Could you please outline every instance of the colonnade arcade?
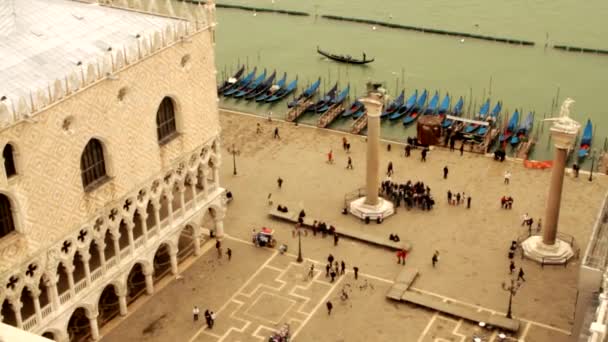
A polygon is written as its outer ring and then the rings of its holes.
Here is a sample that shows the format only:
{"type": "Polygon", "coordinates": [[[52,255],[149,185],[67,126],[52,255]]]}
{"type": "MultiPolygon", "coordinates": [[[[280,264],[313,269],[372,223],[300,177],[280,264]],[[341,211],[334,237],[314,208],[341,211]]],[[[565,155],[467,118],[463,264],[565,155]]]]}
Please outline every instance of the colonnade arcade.
{"type": "Polygon", "coordinates": [[[35,332],[58,341],[76,341],[98,338],[99,327],[118,315],[127,315],[128,305],[140,296],[153,293],[156,282],[169,273],[177,274],[179,263],[192,254],[199,255],[201,251],[200,246],[210,230],[215,232],[219,238],[223,235],[223,219],[225,214],[223,192],[219,185],[219,142],[215,141],[208,146],[201,147],[186,160],[175,164],[171,170],[119,202],[107,207],[91,222],[72,233],[30,262],[22,265],[21,272],[5,275],[4,288],[0,290],[1,311],[0,318],[4,323],[35,332]]]}

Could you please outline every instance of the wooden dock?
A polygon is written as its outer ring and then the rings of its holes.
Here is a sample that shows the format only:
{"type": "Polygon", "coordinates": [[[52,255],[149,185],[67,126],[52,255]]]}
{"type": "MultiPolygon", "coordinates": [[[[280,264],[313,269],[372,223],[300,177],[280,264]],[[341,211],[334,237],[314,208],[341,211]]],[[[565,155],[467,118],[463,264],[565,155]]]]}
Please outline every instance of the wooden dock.
{"type": "Polygon", "coordinates": [[[357,119],[352,126],[351,131],[351,133],[356,134],[360,134],[360,133],[367,125],[367,112],[365,112],[362,116],[357,119]]]}
{"type": "Polygon", "coordinates": [[[343,105],[339,104],[335,104],[337,105],[334,105],[325,113],[319,118],[317,126],[320,128],[324,128],[328,126],[344,109],[343,105]]]}
{"type": "Polygon", "coordinates": [[[306,108],[314,103],[314,101],[310,100],[308,100],[292,108],[288,111],[286,120],[289,122],[292,122],[297,120],[299,116],[303,113],[306,108]]]}

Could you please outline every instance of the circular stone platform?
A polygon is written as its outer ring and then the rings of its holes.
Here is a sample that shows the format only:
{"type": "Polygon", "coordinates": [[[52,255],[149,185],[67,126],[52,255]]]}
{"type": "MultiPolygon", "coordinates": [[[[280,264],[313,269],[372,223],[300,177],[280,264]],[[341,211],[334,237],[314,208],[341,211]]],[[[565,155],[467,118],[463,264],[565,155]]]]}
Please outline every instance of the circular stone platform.
{"type": "Polygon", "coordinates": [[[379,218],[382,220],[391,215],[395,213],[393,203],[382,198],[378,198],[378,204],[374,206],[365,204],[366,197],[361,197],[350,202],[349,207],[349,212],[353,215],[359,218],[364,220],[369,217],[370,220],[376,220],[379,218]]]}
{"type": "Polygon", "coordinates": [[[525,256],[540,263],[547,264],[565,264],[574,254],[571,246],[567,243],[558,239],[556,241],[554,245],[547,245],[543,243],[542,236],[531,236],[524,241],[521,245],[525,256]]]}

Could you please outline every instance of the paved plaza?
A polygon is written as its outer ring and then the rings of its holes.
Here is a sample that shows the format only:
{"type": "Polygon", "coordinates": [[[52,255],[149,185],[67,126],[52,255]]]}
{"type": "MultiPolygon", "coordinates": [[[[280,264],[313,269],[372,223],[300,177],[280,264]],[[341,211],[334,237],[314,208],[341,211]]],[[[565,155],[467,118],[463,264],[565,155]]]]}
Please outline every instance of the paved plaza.
{"type": "MultiPolygon", "coordinates": [[[[482,156],[439,149],[431,151],[425,164],[419,161],[419,153],[415,150],[410,158],[404,158],[401,146],[395,145],[381,156],[381,172],[390,159],[395,167],[394,181],[421,180],[431,188],[437,204],[431,212],[398,208],[398,213],[381,224],[367,224],[341,213],[346,193],[363,186],[365,141],[363,137],[349,136],[355,170],[346,170],[346,156],[341,147],[341,135],[327,131],[222,113],[223,147],[237,147],[237,176],[233,176],[232,156],[224,151],[222,165],[222,184],[234,193],[225,222],[226,236],[222,246],[233,250],[233,259],[218,258],[212,242],[204,246],[208,250],[152,297],[143,297],[140,307],[101,332],[105,341],[266,341],[271,332],[288,323],[297,341],[468,341],[473,336],[480,336],[486,341],[497,341],[496,333],[454,317],[448,317],[433,311],[387,300],[384,296],[402,267],[392,252],[344,239],[335,247],[332,239],[309,235],[302,238],[304,263],[296,263],[297,243],[291,224],[271,219],[268,215],[268,194],[274,205],[283,204],[296,211],[304,208],[308,216],[354,230],[372,231],[383,237],[395,232],[414,245],[407,259],[407,267],[417,268],[420,274],[412,286],[414,290],[490,312],[505,313],[509,296],[500,285],[509,278],[507,253],[510,241],[527,232],[521,225],[521,216],[527,212],[536,220],[542,216],[550,170],[526,170],[519,163],[498,163],[482,156]],[[288,254],[282,255],[275,249],[253,247],[250,232],[263,226],[274,228],[278,242],[288,244],[288,254]],[[347,272],[332,284],[325,276],[326,257],[329,253],[346,262],[347,272]],[[191,312],[193,305],[218,312],[216,324],[211,330],[204,328],[204,319],[193,323],[191,312]],[[472,208],[449,206],[444,198],[448,189],[472,195],[472,208]],[[514,210],[500,209],[499,198],[504,195],[514,196],[514,210]],[[332,148],[337,159],[334,165],[325,163],[325,154],[332,148]],[[503,185],[502,174],[507,169],[513,173],[511,184],[503,185]],[[431,256],[436,249],[441,253],[436,269],[431,266],[431,256]],[[442,169],[446,164],[450,169],[448,180],[442,179],[442,169]],[[360,267],[359,280],[353,279],[352,266],[360,267]],[[272,139],[272,130],[279,126],[281,139],[272,139]],[[329,317],[325,304],[329,299],[335,306],[329,317]],[[311,264],[315,265],[315,276],[309,280],[307,273],[311,264]],[[262,124],[263,134],[255,134],[257,122],[262,124]],[[277,177],[285,179],[282,188],[277,188],[277,177]],[[349,294],[347,301],[339,298],[343,290],[349,294]]],[[[514,298],[512,314],[523,322],[518,340],[537,342],[567,342],[573,319],[579,259],[565,266],[541,268],[538,264],[516,257],[515,263],[526,271],[526,281],[514,298]]],[[[566,176],[559,231],[575,236],[577,246],[584,247],[608,184],[605,177],[599,176],[592,181],[566,176]]]]}

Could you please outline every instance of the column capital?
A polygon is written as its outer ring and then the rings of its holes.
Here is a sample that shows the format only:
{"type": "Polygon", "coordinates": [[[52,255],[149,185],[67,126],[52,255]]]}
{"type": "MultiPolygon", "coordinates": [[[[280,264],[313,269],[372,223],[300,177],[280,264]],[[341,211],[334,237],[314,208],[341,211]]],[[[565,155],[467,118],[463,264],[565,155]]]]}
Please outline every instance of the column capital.
{"type": "Polygon", "coordinates": [[[38,287],[34,287],[32,288],[28,287],[28,289],[30,293],[30,297],[34,299],[39,297],[41,293],[41,291],[38,287]]]}
{"type": "Polygon", "coordinates": [[[23,306],[23,304],[20,300],[19,298],[9,298],[9,302],[11,305],[14,311],[20,311],[23,306]]]}
{"type": "Polygon", "coordinates": [[[70,273],[72,273],[74,271],[75,267],[72,261],[62,261],[62,263],[67,271],[70,273]]]}
{"type": "Polygon", "coordinates": [[[96,320],[99,314],[98,315],[98,311],[90,311],[90,312],[85,310],[86,314],[86,317],[90,320],[96,320]]]}
{"type": "Polygon", "coordinates": [[[80,252],[80,254],[82,258],[82,259],[85,263],[89,261],[91,258],[91,256],[89,252],[87,251],[83,252],[80,252]]]}

